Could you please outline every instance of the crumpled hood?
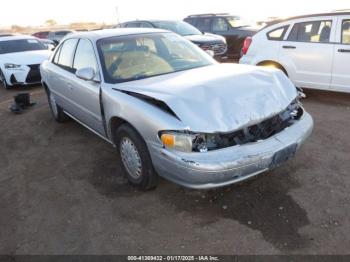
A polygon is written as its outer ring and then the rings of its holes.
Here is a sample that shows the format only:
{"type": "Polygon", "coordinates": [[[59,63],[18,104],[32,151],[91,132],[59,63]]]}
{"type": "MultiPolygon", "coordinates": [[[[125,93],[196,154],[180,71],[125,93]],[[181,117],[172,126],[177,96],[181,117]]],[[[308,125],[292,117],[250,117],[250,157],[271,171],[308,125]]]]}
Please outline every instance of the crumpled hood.
{"type": "Polygon", "coordinates": [[[129,82],[118,84],[114,87],[123,90],[138,93],[163,101],[172,109],[179,118],[191,131],[200,132],[230,132],[246,126],[258,123],[265,119],[275,115],[279,113],[287,107],[297,96],[297,90],[288,78],[280,70],[265,68],[260,68],[252,66],[229,64],[216,64],[209,66],[165,75],[129,82]]]}
{"type": "Polygon", "coordinates": [[[20,64],[23,65],[40,64],[45,60],[49,58],[51,51],[47,50],[38,50],[36,51],[18,52],[14,53],[2,54],[0,56],[0,60],[1,64],[8,63],[20,64]]]}

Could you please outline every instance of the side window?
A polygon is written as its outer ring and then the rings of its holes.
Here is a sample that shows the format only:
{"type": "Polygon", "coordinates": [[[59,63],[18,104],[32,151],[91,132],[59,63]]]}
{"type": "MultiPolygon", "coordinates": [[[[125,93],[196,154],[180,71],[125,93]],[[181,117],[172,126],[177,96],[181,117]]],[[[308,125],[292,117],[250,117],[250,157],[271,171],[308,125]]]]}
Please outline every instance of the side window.
{"type": "Polygon", "coordinates": [[[271,31],[267,33],[267,38],[270,40],[280,41],[283,40],[284,37],[287,30],[288,30],[289,26],[283,26],[285,27],[280,27],[271,31]]]}
{"type": "Polygon", "coordinates": [[[140,27],[145,28],[152,28],[152,26],[150,24],[145,22],[141,22],[140,25],[140,27]]]}
{"type": "Polygon", "coordinates": [[[342,43],[345,44],[350,44],[350,20],[343,20],[342,25],[342,43]]]}
{"type": "Polygon", "coordinates": [[[316,43],[328,43],[330,40],[332,21],[312,21],[310,22],[296,23],[293,27],[293,28],[288,38],[288,41],[311,42],[316,43]]]}
{"type": "Polygon", "coordinates": [[[192,25],[195,25],[195,19],[191,18],[185,18],[184,21],[192,25]]]}
{"type": "Polygon", "coordinates": [[[90,67],[97,71],[97,66],[96,59],[93,47],[91,43],[88,40],[84,39],[80,39],[76,50],[74,59],[73,68],[75,71],[83,68],[90,67]]]}
{"type": "Polygon", "coordinates": [[[211,18],[198,18],[197,23],[197,27],[200,31],[205,32],[210,32],[211,30],[211,18]]]}
{"type": "Polygon", "coordinates": [[[229,29],[228,25],[225,19],[223,18],[215,18],[213,22],[213,31],[228,31],[229,29]]]}
{"type": "Polygon", "coordinates": [[[139,28],[140,27],[140,23],[133,22],[131,23],[126,24],[126,27],[129,28],[139,28]]]}
{"type": "Polygon", "coordinates": [[[63,44],[61,48],[57,64],[61,66],[66,69],[70,69],[72,68],[74,52],[75,52],[76,45],[78,41],[77,39],[67,39],[63,44]]]}

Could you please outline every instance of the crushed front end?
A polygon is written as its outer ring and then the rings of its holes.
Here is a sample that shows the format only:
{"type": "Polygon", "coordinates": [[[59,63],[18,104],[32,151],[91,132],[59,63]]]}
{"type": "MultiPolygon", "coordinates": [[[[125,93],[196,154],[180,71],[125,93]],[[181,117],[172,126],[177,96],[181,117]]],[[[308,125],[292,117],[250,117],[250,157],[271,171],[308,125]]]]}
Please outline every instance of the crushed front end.
{"type": "Polygon", "coordinates": [[[293,157],[296,151],[311,133],[313,128],[313,121],[311,116],[304,110],[299,102],[295,100],[284,110],[278,114],[270,117],[259,122],[247,125],[236,131],[225,133],[216,133],[210,134],[185,131],[181,132],[175,131],[168,131],[160,132],[159,136],[164,146],[160,147],[154,144],[148,145],[153,148],[150,150],[154,166],[159,174],[174,182],[189,188],[204,189],[219,187],[239,182],[266,171],[272,169],[293,157]]]}

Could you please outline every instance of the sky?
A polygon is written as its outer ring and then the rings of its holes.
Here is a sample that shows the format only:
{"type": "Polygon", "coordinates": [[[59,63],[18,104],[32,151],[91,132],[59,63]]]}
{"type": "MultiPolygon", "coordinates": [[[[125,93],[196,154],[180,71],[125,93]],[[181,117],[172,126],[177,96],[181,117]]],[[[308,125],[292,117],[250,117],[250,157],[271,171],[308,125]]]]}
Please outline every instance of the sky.
{"type": "Polygon", "coordinates": [[[262,20],[268,17],[274,16],[283,17],[312,13],[325,12],[341,9],[350,9],[350,0],[294,0],[290,1],[284,0],[177,0],[59,0],[55,1],[45,0],[18,0],[12,1],[2,0],[1,6],[0,27],[6,27],[14,24],[22,26],[34,25],[35,26],[42,25],[47,19],[53,19],[60,24],[68,24],[74,22],[95,22],[116,23],[119,17],[120,22],[136,19],[177,19],[181,20],[189,14],[202,13],[224,12],[242,16],[248,19],[257,20],[262,20]]]}

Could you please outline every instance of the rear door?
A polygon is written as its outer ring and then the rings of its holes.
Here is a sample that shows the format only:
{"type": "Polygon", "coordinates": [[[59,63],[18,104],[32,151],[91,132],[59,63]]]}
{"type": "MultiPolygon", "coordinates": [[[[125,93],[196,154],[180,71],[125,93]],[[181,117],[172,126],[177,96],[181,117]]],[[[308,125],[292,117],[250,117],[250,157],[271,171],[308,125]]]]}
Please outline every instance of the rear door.
{"type": "Polygon", "coordinates": [[[80,69],[85,68],[93,68],[96,73],[95,80],[91,81],[82,80],[74,75],[71,79],[71,96],[74,107],[74,116],[82,122],[100,134],[105,136],[105,132],[103,124],[100,103],[100,78],[95,51],[91,42],[87,39],[80,39],[76,50],[73,65],[73,71],[75,72],[80,69]]]}
{"type": "Polygon", "coordinates": [[[78,40],[79,39],[69,39],[64,42],[56,52],[51,65],[48,69],[50,73],[49,76],[49,86],[50,90],[54,95],[58,105],[60,105],[65,111],[72,112],[74,109],[74,104],[71,97],[72,93],[71,92],[72,86],[70,80],[73,75],[73,71],[72,66],[74,54],[78,40]]]}
{"type": "Polygon", "coordinates": [[[331,88],[335,90],[340,91],[350,92],[350,64],[349,66],[350,58],[350,16],[340,16],[338,19],[337,33],[337,37],[336,42],[334,49],[334,59],[333,68],[332,81],[331,88]]]}
{"type": "Polygon", "coordinates": [[[332,17],[316,17],[302,20],[296,21],[292,26],[286,40],[282,44],[280,54],[280,61],[288,70],[289,76],[296,86],[302,87],[322,89],[330,89],[333,58],[333,54],[336,26],[336,18],[332,17]]]}

